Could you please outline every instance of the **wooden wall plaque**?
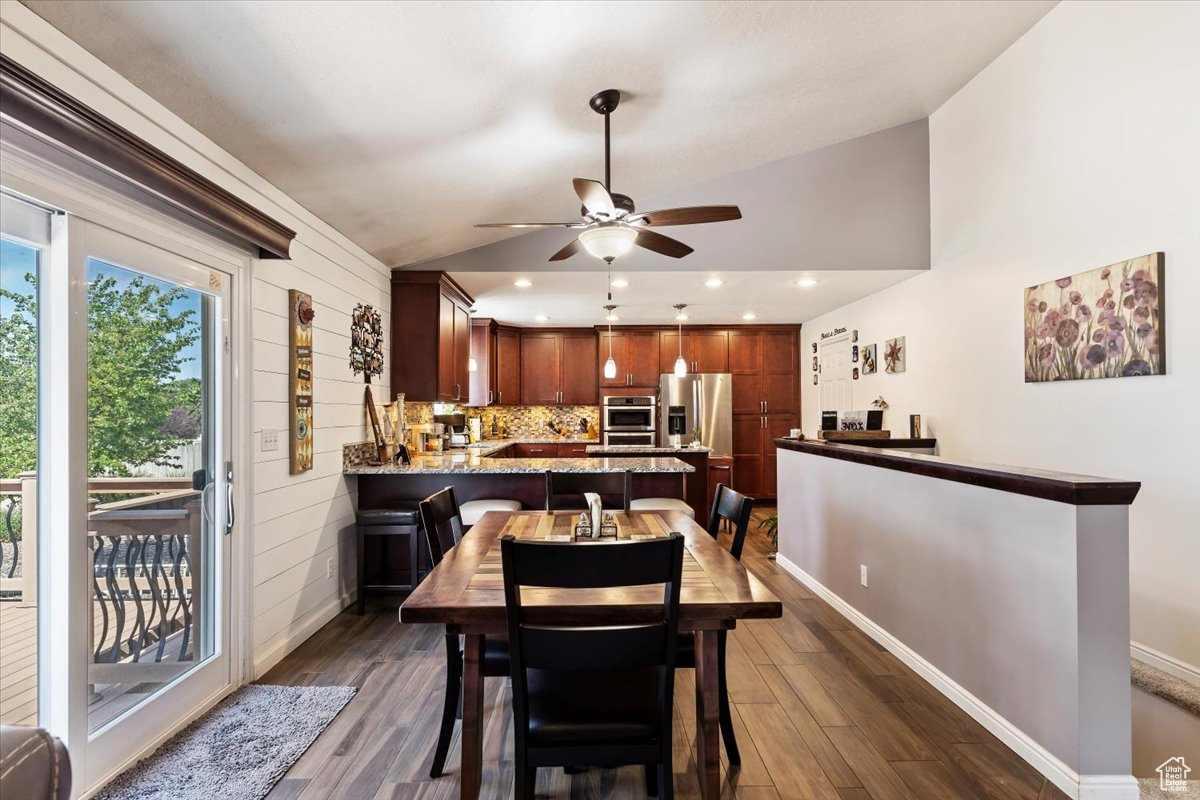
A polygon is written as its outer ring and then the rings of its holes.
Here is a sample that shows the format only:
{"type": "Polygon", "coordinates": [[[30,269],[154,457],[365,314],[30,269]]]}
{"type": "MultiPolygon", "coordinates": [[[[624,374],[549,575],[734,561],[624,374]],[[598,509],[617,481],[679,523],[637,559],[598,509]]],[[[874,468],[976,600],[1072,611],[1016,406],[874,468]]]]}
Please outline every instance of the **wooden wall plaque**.
{"type": "Polygon", "coordinates": [[[313,469],[313,342],[312,321],[315,315],[310,294],[296,290],[289,290],[289,320],[290,342],[289,352],[290,472],[294,474],[313,469]]]}

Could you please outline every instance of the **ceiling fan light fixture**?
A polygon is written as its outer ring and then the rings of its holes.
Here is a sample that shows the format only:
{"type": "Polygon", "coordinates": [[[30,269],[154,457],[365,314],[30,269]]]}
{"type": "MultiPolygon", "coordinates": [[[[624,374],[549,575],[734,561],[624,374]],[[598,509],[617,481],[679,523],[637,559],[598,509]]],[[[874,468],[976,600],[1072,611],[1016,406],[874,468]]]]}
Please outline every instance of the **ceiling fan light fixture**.
{"type": "Polygon", "coordinates": [[[637,235],[637,231],[626,225],[618,223],[602,223],[585,230],[578,237],[586,250],[595,257],[610,263],[615,259],[627,254],[632,248],[637,235]]]}

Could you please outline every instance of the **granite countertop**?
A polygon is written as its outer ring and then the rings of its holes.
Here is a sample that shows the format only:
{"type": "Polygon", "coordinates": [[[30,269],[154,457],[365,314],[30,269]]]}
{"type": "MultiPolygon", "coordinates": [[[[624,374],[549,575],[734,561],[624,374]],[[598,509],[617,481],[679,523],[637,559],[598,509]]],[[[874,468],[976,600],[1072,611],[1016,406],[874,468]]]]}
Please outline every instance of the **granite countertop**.
{"type": "Polygon", "coordinates": [[[678,448],[659,446],[635,445],[614,445],[593,444],[586,447],[589,455],[595,454],[618,455],[625,453],[644,453],[669,455],[676,453],[711,453],[713,449],[707,446],[699,447],[686,447],[678,448]]]}
{"type": "Polygon", "coordinates": [[[383,475],[471,473],[512,474],[534,474],[549,471],[568,473],[600,473],[629,471],[635,473],[694,473],[694,467],[674,458],[621,458],[617,459],[589,457],[581,458],[489,458],[491,451],[477,447],[466,450],[438,453],[414,454],[411,465],[359,466],[345,468],[344,475],[383,475]]]}

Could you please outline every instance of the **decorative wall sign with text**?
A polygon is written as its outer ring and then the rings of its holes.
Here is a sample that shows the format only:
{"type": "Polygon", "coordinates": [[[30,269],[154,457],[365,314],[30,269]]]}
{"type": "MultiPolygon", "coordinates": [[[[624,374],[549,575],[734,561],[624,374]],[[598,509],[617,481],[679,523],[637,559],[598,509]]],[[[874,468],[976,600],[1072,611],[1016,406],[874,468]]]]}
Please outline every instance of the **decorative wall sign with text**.
{"type": "Polygon", "coordinates": [[[290,336],[289,359],[289,389],[290,433],[289,439],[290,473],[294,474],[313,469],[313,344],[312,322],[315,316],[310,295],[296,290],[289,290],[289,328],[290,336]]]}

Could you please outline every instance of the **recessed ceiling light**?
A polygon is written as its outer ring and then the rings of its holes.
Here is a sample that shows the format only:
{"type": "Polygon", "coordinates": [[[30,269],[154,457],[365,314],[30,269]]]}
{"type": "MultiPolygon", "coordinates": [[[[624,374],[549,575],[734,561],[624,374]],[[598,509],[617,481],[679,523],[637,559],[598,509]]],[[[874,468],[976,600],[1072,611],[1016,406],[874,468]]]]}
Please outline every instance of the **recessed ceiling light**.
{"type": "Polygon", "coordinates": [[[797,285],[804,288],[808,288],[816,285],[818,280],[811,278],[803,278],[797,281],[797,285]]]}
{"type": "Polygon", "coordinates": [[[756,315],[752,312],[747,312],[742,315],[742,319],[746,321],[750,321],[756,319],[756,315]]]}
{"type": "Polygon", "coordinates": [[[532,286],[532,281],[523,278],[515,281],[514,285],[519,288],[528,288],[532,286]]]}
{"type": "Polygon", "coordinates": [[[625,288],[629,286],[629,282],[624,279],[616,279],[611,282],[611,286],[615,288],[625,288]]]}
{"type": "Polygon", "coordinates": [[[705,286],[712,288],[717,288],[723,285],[724,282],[720,279],[715,277],[705,281],[705,286]]]}
{"type": "Polygon", "coordinates": [[[535,317],[535,321],[540,322],[544,322],[548,321],[549,317],[543,314],[539,314],[535,317]]]}

